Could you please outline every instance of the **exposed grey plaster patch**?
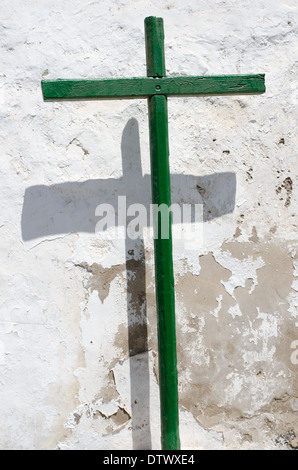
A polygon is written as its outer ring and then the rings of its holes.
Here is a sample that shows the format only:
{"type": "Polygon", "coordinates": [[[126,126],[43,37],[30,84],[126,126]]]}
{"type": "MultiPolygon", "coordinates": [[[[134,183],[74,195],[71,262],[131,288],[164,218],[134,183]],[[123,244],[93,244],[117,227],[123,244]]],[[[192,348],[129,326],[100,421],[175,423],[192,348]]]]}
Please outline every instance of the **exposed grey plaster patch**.
{"type": "Polygon", "coordinates": [[[238,238],[240,237],[242,233],[240,228],[238,227],[236,227],[236,230],[234,236],[233,234],[233,238],[237,239],[238,238]]]}
{"type": "MultiPolygon", "coordinates": [[[[99,415],[105,419],[105,420],[109,420],[110,419],[117,429],[123,425],[128,421],[132,418],[131,417],[130,414],[126,411],[124,407],[118,406],[113,408],[112,411],[107,411],[104,407],[100,406],[102,407],[97,407],[97,408],[93,414],[93,418],[97,419],[98,415],[99,415]]],[[[112,426],[112,428],[107,428],[107,430],[110,429],[112,433],[115,430],[112,426]]]]}
{"type": "Polygon", "coordinates": [[[110,288],[111,283],[117,276],[122,275],[125,265],[116,265],[109,268],[105,268],[95,263],[89,265],[84,262],[79,263],[75,263],[75,266],[79,267],[85,270],[92,275],[87,284],[87,285],[92,291],[96,290],[101,301],[103,303],[109,294],[110,288]]]}
{"type": "Polygon", "coordinates": [[[254,243],[260,242],[259,241],[259,239],[256,228],[254,225],[252,228],[252,234],[250,238],[249,236],[249,241],[250,241],[254,243]]]}
{"type": "MultiPolygon", "coordinates": [[[[177,325],[177,339],[179,374],[181,383],[180,398],[183,405],[208,426],[219,424],[223,419],[223,413],[229,417],[254,415],[260,407],[265,410],[270,410],[275,402],[280,410],[287,410],[289,397],[284,399],[288,384],[283,380],[290,380],[293,388],[293,394],[298,393],[295,376],[290,379],[289,370],[294,370],[290,360],[290,348],[291,338],[295,338],[294,319],[290,320],[287,297],[292,290],[293,269],[292,248],[285,243],[262,242],[254,227],[250,242],[240,242],[235,239],[231,242],[225,242],[222,247],[223,253],[228,252],[230,257],[220,257],[212,253],[200,257],[201,272],[197,277],[188,273],[178,280],[176,292],[179,305],[183,306],[177,325]],[[246,277],[238,283],[231,280],[236,273],[237,259],[245,266],[247,261],[246,277]],[[233,288],[233,297],[228,295],[223,285],[228,285],[228,280],[233,288]],[[256,276],[250,277],[255,262],[256,276]],[[293,326],[287,331],[288,321],[293,326]],[[243,390],[250,390],[248,396],[243,390]],[[269,365],[274,363],[274,369],[269,365]]],[[[243,443],[255,441],[256,437],[244,430],[242,439],[243,443]]],[[[277,436],[278,429],[276,425],[273,429],[277,436]]]]}
{"type": "Polygon", "coordinates": [[[128,412],[124,407],[119,406],[119,407],[118,411],[114,414],[113,413],[112,418],[114,422],[117,426],[121,426],[131,419],[131,415],[128,412]]]}
{"type": "Polygon", "coordinates": [[[114,374],[113,370],[110,370],[106,381],[107,384],[103,387],[101,389],[99,394],[95,398],[96,400],[100,398],[101,398],[103,403],[108,403],[112,400],[118,399],[119,395],[117,391],[114,374]]]}

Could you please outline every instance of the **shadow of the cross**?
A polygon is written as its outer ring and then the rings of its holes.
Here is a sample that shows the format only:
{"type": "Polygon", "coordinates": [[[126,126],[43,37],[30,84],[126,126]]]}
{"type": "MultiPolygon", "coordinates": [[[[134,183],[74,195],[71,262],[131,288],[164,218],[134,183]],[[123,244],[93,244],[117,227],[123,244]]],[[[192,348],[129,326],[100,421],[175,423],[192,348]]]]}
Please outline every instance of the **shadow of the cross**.
{"type": "MultiPolygon", "coordinates": [[[[80,232],[95,233],[96,225],[100,218],[95,215],[96,207],[102,204],[108,204],[112,206],[117,214],[118,210],[118,195],[126,196],[127,207],[132,204],[138,203],[145,207],[148,215],[148,227],[150,223],[149,219],[151,195],[151,188],[150,175],[141,175],[140,163],[134,162],[130,172],[118,179],[114,178],[90,180],[82,182],[66,182],[49,186],[41,185],[26,188],[22,216],[22,239],[26,241],[46,236],[80,232]]],[[[171,174],[172,204],[203,204],[203,221],[207,221],[233,212],[235,203],[236,175],[230,171],[203,176],[171,174]]]]}
{"type": "MultiPolygon", "coordinates": [[[[80,232],[94,233],[99,217],[94,214],[98,204],[109,204],[113,206],[116,214],[118,209],[118,196],[126,196],[126,205],[142,204],[150,215],[151,187],[150,175],[142,175],[138,122],[134,119],[130,119],[124,129],[121,142],[123,176],[117,180],[113,178],[90,180],[82,182],[68,182],[47,186],[41,185],[29,187],[25,193],[21,224],[23,241],[27,241],[46,236],[80,232]]],[[[145,251],[142,239],[132,240],[127,236],[125,243],[126,258],[127,307],[128,323],[128,344],[130,360],[130,377],[133,449],[151,449],[149,387],[149,366],[147,324],[145,261],[145,251]],[[142,367],[136,367],[136,356],[142,352],[142,367]]],[[[181,174],[171,174],[172,204],[203,204],[203,220],[207,221],[233,212],[235,203],[236,177],[231,171],[204,176],[197,176],[181,174]]],[[[148,216],[148,227],[150,222],[148,216]]]]}

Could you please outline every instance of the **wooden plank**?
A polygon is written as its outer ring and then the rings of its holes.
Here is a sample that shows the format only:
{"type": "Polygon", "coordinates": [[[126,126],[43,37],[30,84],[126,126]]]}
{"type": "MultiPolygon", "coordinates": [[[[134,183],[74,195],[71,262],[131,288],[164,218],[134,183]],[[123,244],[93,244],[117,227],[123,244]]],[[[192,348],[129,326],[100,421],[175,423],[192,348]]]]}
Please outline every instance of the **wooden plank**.
{"type": "Polygon", "coordinates": [[[150,77],[162,77],[166,75],[165,59],[164,44],[164,35],[163,18],[151,17],[145,18],[145,34],[146,54],[147,76],[150,77]]]}
{"type": "Polygon", "coordinates": [[[174,280],[172,249],[172,215],[170,210],[171,200],[168,131],[167,97],[162,95],[156,95],[149,98],[149,112],[152,200],[156,212],[153,211],[155,271],[155,283],[156,297],[159,364],[160,401],[162,450],[176,450],[180,449],[179,429],[178,382],[176,345],[175,303],[174,280]]]}
{"type": "Polygon", "coordinates": [[[154,95],[166,95],[170,96],[185,95],[212,95],[235,94],[253,94],[265,92],[265,74],[258,74],[256,75],[205,76],[199,77],[195,76],[154,78],[148,77],[121,79],[82,79],[70,80],[66,79],[50,80],[42,80],[42,86],[44,100],[71,99],[129,98],[137,98],[148,97],[154,95]]]}
{"type": "MultiPolygon", "coordinates": [[[[167,97],[163,95],[156,95],[156,91],[160,91],[160,79],[149,78],[149,83],[154,85],[155,94],[151,95],[148,100],[151,173],[152,201],[155,208],[161,207],[166,210],[156,213],[153,221],[154,231],[157,324],[158,336],[161,431],[162,450],[180,450],[179,423],[178,377],[177,366],[175,306],[174,275],[172,249],[172,215],[169,209],[171,205],[171,195],[169,154],[167,97]]],[[[147,60],[147,77],[162,77],[166,74],[164,48],[164,31],[162,18],[150,17],[145,19],[146,52],[147,60]]]]}

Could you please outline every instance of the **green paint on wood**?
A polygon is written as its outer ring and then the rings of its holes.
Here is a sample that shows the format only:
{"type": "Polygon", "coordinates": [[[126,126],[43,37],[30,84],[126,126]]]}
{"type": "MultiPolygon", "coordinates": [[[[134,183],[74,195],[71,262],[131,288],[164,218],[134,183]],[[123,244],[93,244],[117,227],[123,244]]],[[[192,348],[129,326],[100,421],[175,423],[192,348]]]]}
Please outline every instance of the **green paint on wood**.
{"type": "Polygon", "coordinates": [[[121,98],[142,98],[160,94],[170,96],[184,95],[247,94],[253,93],[253,94],[265,92],[265,81],[263,73],[256,75],[205,76],[166,77],[162,78],[139,78],[119,79],[69,80],[65,79],[55,80],[42,80],[42,86],[44,100],[71,99],[121,98]]]}
{"type": "Polygon", "coordinates": [[[148,17],[145,21],[146,55],[147,61],[147,77],[122,79],[76,80],[42,80],[43,95],[45,100],[120,98],[148,98],[150,139],[152,194],[153,204],[164,207],[166,216],[163,220],[160,211],[154,219],[155,245],[156,293],[158,321],[159,360],[162,444],[163,450],[180,449],[178,403],[178,387],[176,345],[174,279],[172,252],[171,214],[168,210],[171,204],[169,157],[167,96],[196,95],[256,94],[265,92],[265,74],[249,75],[166,77],[163,22],[162,18],[148,17]],[[162,231],[162,222],[169,226],[169,234],[164,239],[162,231]]]}
{"type": "Polygon", "coordinates": [[[171,213],[168,209],[171,205],[168,132],[167,98],[163,95],[150,97],[149,104],[150,141],[151,165],[152,195],[153,204],[158,205],[162,209],[154,214],[154,231],[156,294],[157,317],[158,327],[159,371],[161,422],[162,449],[167,450],[180,449],[179,430],[178,385],[176,346],[175,308],[174,278],[172,252],[171,213]]]}
{"type": "Polygon", "coordinates": [[[163,19],[150,16],[145,19],[145,33],[146,53],[147,75],[149,77],[162,77],[166,75],[165,59],[164,44],[164,34],[163,19]]]}
{"type": "MultiPolygon", "coordinates": [[[[159,95],[155,94],[148,99],[149,115],[152,197],[153,204],[165,208],[165,211],[159,211],[154,219],[154,230],[156,297],[158,332],[159,366],[160,399],[162,450],[180,450],[179,423],[178,385],[176,342],[175,307],[174,277],[172,251],[172,242],[171,213],[169,209],[171,205],[171,192],[169,158],[168,125],[167,98],[164,94],[159,95]],[[168,230],[167,234],[162,233],[164,228],[168,230]]],[[[145,28],[147,59],[147,74],[161,77],[166,74],[164,55],[164,35],[162,18],[145,18],[145,28]]],[[[154,79],[161,92],[164,88],[161,83],[164,79],[154,79]]]]}

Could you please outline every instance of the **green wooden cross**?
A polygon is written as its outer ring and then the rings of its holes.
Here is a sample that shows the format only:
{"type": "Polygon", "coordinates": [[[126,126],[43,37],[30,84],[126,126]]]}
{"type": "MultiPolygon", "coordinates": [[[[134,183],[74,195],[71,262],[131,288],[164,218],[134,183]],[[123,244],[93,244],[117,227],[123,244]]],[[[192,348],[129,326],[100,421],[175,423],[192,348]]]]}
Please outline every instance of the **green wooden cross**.
{"type": "MultiPolygon", "coordinates": [[[[148,98],[151,166],[152,198],[153,204],[171,206],[171,196],[169,159],[167,96],[245,94],[265,93],[265,74],[247,75],[166,77],[164,45],[164,37],[163,18],[147,17],[145,21],[146,54],[147,62],[147,77],[138,78],[77,80],[60,79],[56,80],[42,80],[43,95],[45,100],[95,99],[108,98],[148,98]]],[[[161,238],[161,213],[153,230],[157,235],[154,241],[155,254],[156,302],[157,306],[158,332],[160,397],[161,413],[161,437],[163,450],[180,449],[178,399],[178,385],[175,318],[175,301],[171,230],[167,239],[161,238]]],[[[171,212],[168,210],[169,224],[171,224],[171,212]]]]}

